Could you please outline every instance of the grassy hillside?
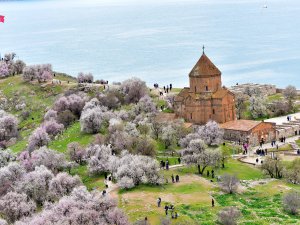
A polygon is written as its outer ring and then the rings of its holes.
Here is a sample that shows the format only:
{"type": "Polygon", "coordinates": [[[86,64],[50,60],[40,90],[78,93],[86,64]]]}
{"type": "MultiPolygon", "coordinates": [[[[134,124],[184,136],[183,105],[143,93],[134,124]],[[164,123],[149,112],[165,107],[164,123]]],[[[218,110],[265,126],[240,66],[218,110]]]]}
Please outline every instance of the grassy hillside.
{"type": "Polygon", "coordinates": [[[24,82],[21,76],[19,75],[0,80],[0,95],[8,100],[8,106],[6,110],[7,111],[14,114],[19,117],[20,125],[19,123],[20,131],[20,137],[17,143],[10,148],[14,151],[18,152],[22,151],[25,147],[27,142],[28,137],[35,128],[39,126],[47,109],[51,107],[58,96],[66,91],[76,85],[74,78],[60,74],[56,74],[56,79],[62,80],[62,85],[55,85],[47,84],[49,85],[33,84],[24,82]],[[17,110],[15,107],[17,104],[23,102],[27,105],[23,110],[17,110]],[[27,118],[23,118],[21,114],[25,112],[29,112],[27,118]]]}
{"type": "MultiPolygon", "coordinates": [[[[117,189],[110,194],[118,200],[119,207],[125,211],[132,222],[148,217],[150,224],[160,224],[161,218],[165,218],[163,206],[173,204],[179,216],[177,220],[172,220],[172,224],[217,224],[217,213],[226,206],[238,206],[241,211],[241,217],[238,224],[258,225],[277,224],[300,224],[300,217],[290,215],[282,209],[282,195],[291,190],[300,190],[300,186],[288,184],[283,180],[270,180],[264,181],[267,177],[260,169],[240,162],[230,157],[223,168],[206,168],[215,171],[215,178],[207,177],[205,171],[203,176],[198,175],[196,166],[189,167],[182,166],[168,171],[164,170],[160,171],[168,183],[158,186],[141,185],[129,190],[121,190],[117,189]],[[238,193],[232,195],[223,193],[217,185],[217,177],[226,173],[234,174],[242,181],[238,193]],[[171,174],[180,176],[180,182],[172,184],[171,179],[171,174]],[[162,197],[162,207],[157,208],[157,197],[162,197]],[[211,198],[215,198],[215,207],[211,207],[211,198]]],[[[39,126],[47,109],[51,107],[59,95],[76,86],[75,79],[64,75],[56,74],[56,79],[62,80],[62,84],[54,86],[50,84],[48,85],[32,84],[23,82],[21,76],[15,76],[0,80],[0,88],[2,97],[8,99],[9,106],[6,110],[18,116],[20,120],[20,137],[15,144],[10,147],[14,152],[21,152],[26,146],[28,137],[35,128],[39,126]],[[21,100],[26,103],[26,107],[21,111],[14,108],[21,100]],[[29,117],[22,120],[22,111],[28,111],[29,117]]],[[[88,146],[94,139],[94,135],[81,133],[79,120],[70,126],[58,137],[50,142],[48,147],[67,155],[67,145],[72,142],[78,142],[83,146],[88,146]]],[[[78,175],[89,190],[97,189],[101,191],[105,189],[103,175],[90,176],[87,165],[81,165],[71,170],[71,174],[78,175]]],[[[179,164],[176,153],[181,148],[174,144],[167,149],[159,139],[154,143],[158,161],[168,159],[171,165],[179,164]],[[175,156],[170,156],[171,151],[175,151],[175,156]]],[[[230,154],[237,153],[237,149],[229,144],[219,147],[230,154]]],[[[165,101],[157,100],[157,105],[165,105],[165,101]]],[[[123,109],[128,110],[130,106],[123,106],[123,109]]],[[[272,100],[279,98],[281,96],[273,96],[272,100]]],[[[174,89],[178,93],[181,89],[174,89]]]]}

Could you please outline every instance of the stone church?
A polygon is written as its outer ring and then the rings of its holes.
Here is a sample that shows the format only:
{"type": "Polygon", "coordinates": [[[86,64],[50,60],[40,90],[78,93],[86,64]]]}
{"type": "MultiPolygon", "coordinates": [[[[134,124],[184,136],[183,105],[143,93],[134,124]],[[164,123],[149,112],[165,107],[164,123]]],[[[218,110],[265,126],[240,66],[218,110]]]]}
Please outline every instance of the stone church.
{"type": "Polygon", "coordinates": [[[176,115],[183,118],[188,122],[199,124],[204,124],[210,120],[213,120],[219,123],[223,123],[237,119],[236,118],[235,109],[234,94],[224,87],[222,87],[221,74],[220,70],[213,64],[204,52],[190,73],[189,78],[190,87],[186,87],[175,97],[175,111],[176,115]]]}

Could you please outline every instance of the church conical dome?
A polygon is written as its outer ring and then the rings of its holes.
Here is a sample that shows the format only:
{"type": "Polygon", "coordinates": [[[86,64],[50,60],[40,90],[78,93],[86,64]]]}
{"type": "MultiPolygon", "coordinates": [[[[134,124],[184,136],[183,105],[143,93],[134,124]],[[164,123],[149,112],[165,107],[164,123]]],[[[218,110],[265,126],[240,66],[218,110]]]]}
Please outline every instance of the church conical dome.
{"type": "Polygon", "coordinates": [[[190,77],[209,76],[217,75],[221,75],[221,74],[220,70],[216,67],[206,55],[204,52],[196,64],[193,68],[189,75],[190,77]]]}

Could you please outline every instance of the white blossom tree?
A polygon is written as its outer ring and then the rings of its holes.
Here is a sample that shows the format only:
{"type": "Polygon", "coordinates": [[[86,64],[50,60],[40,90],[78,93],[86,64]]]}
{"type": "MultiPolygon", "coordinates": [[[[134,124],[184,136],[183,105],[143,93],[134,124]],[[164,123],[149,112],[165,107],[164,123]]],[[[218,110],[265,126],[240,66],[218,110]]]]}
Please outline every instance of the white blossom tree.
{"type": "Polygon", "coordinates": [[[86,73],[86,74],[82,72],[80,72],[77,77],[78,84],[79,83],[92,83],[94,79],[93,74],[91,73],[86,73]]]}
{"type": "Polygon", "coordinates": [[[28,143],[28,151],[31,152],[34,150],[44,146],[47,146],[50,141],[49,135],[47,133],[44,128],[40,127],[35,130],[34,131],[29,138],[28,143]]]}
{"type": "Polygon", "coordinates": [[[33,168],[38,166],[42,166],[42,165],[46,167],[54,173],[58,173],[56,172],[61,171],[66,167],[67,161],[66,163],[65,155],[54,150],[46,148],[45,146],[38,149],[31,153],[31,159],[33,159],[33,168]]]}
{"type": "Polygon", "coordinates": [[[14,64],[13,65],[13,73],[17,74],[21,74],[23,70],[26,65],[22,60],[16,60],[14,64]]]}
{"type": "Polygon", "coordinates": [[[223,225],[236,225],[237,223],[237,221],[241,214],[237,207],[227,207],[223,209],[218,213],[218,221],[223,225]]]}
{"type": "Polygon", "coordinates": [[[70,176],[70,175],[64,172],[63,173],[59,173],[50,181],[49,188],[50,196],[54,199],[58,199],[63,197],[64,196],[68,195],[72,192],[74,188],[79,186],[82,185],[81,181],[78,175],[74,176],[70,176]]]}
{"type": "Polygon", "coordinates": [[[221,189],[227,193],[231,194],[236,192],[239,184],[239,180],[235,175],[225,174],[221,176],[221,180],[219,184],[221,189]]]}
{"type": "Polygon", "coordinates": [[[263,97],[259,96],[253,96],[249,98],[250,103],[249,108],[251,114],[254,119],[266,116],[267,114],[266,100],[263,97]]]}
{"type": "Polygon", "coordinates": [[[70,160],[74,161],[80,165],[82,165],[86,160],[86,150],[77,142],[73,142],[69,144],[68,145],[68,153],[70,157],[70,160]]]}
{"type": "Polygon", "coordinates": [[[13,189],[13,184],[17,181],[24,175],[26,171],[25,170],[20,164],[16,162],[11,162],[13,163],[9,163],[7,166],[0,168],[0,196],[4,195],[5,194],[13,189]]]}
{"type": "Polygon", "coordinates": [[[81,131],[87,133],[98,133],[101,129],[106,121],[105,114],[107,112],[107,108],[105,107],[98,106],[94,108],[89,108],[83,111],[81,117],[80,116],[81,131]]]}
{"type": "Polygon", "coordinates": [[[157,111],[156,106],[152,99],[152,98],[147,95],[146,95],[142,97],[135,106],[134,110],[137,115],[143,113],[154,113],[154,115],[157,111]]]}
{"type": "Polygon", "coordinates": [[[0,78],[6,77],[10,75],[9,67],[8,67],[7,63],[6,63],[3,61],[1,61],[0,64],[0,78]]]}
{"type": "Polygon", "coordinates": [[[161,140],[164,142],[165,148],[166,149],[174,143],[176,142],[176,131],[171,124],[168,124],[162,128],[161,140]]]}
{"type": "Polygon", "coordinates": [[[1,150],[0,148],[0,168],[6,166],[11,162],[16,160],[16,156],[14,155],[10,149],[5,150],[1,150]]]}
{"type": "Polygon", "coordinates": [[[133,78],[123,81],[120,87],[120,88],[122,92],[125,96],[125,101],[128,103],[137,103],[141,98],[147,94],[147,88],[146,83],[138,78],[133,78]]]}
{"type": "Polygon", "coordinates": [[[18,135],[18,121],[16,117],[10,114],[9,114],[2,110],[0,110],[0,141],[7,140],[12,139],[10,138],[17,137],[18,135]]]}
{"type": "Polygon", "coordinates": [[[117,131],[111,134],[110,133],[110,138],[109,140],[112,146],[113,150],[117,151],[115,152],[120,152],[125,149],[129,150],[130,149],[131,149],[134,143],[135,139],[134,137],[130,136],[130,134],[124,131],[117,131]]]}
{"type": "Polygon", "coordinates": [[[0,210],[1,214],[3,214],[5,218],[8,222],[12,223],[24,217],[32,215],[36,209],[36,206],[34,202],[28,198],[26,194],[23,193],[9,192],[6,195],[0,198],[0,210]]]}
{"type": "Polygon", "coordinates": [[[290,85],[288,86],[284,89],[283,94],[286,100],[288,101],[289,105],[289,110],[292,110],[293,108],[293,101],[296,99],[297,95],[297,90],[295,86],[290,85]]]}
{"type": "Polygon", "coordinates": [[[286,194],[283,198],[283,206],[285,210],[294,215],[295,215],[299,212],[300,208],[300,194],[297,192],[293,191],[286,194]]]}
{"type": "Polygon", "coordinates": [[[49,224],[53,225],[70,224],[82,225],[91,224],[123,225],[129,225],[128,220],[124,213],[117,208],[117,202],[107,197],[102,197],[101,193],[96,191],[91,193],[87,191],[86,187],[80,186],[73,190],[70,196],[65,196],[61,198],[58,202],[53,204],[46,208],[41,212],[17,222],[16,225],[42,225],[49,224]]]}
{"type": "Polygon", "coordinates": [[[48,81],[52,79],[53,75],[52,67],[51,64],[43,64],[39,65],[25,66],[23,70],[23,78],[25,81],[29,81],[38,80],[39,83],[48,81]]]}
{"type": "Polygon", "coordinates": [[[41,126],[46,132],[49,136],[54,137],[62,132],[64,128],[64,125],[62,124],[57,123],[57,121],[52,119],[51,120],[45,121],[41,126]]]}
{"type": "Polygon", "coordinates": [[[216,149],[217,150],[206,149],[207,147],[204,141],[200,139],[191,140],[187,148],[185,148],[182,152],[182,161],[187,164],[192,164],[197,165],[199,174],[203,174],[204,170],[209,166],[218,166],[222,158],[222,154],[221,154],[220,150],[216,149]],[[202,165],[202,170],[201,168],[202,165]]]}
{"type": "Polygon", "coordinates": [[[117,157],[112,157],[110,163],[112,173],[121,188],[127,188],[132,187],[132,185],[136,186],[143,183],[154,184],[159,184],[162,182],[162,178],[159,173],[159,168],[158,164],[156,160],[150,157],[138,155],[133,155],[126,152],[122,152],[121,156],[117,157]]]}
{"type": "Polygon", "coordinates": [[[221,130],[217,122],[213,121],[208,121],[204,126],[200,126],[198,130],[199,135],[201,139],[205,141],[207,145],[219,145],[223,140],[223,134],[224,134],[223,130],[221,130]]]}
{"type": "Polygon", "coordinates": [[[91,174],[98,174],[100,173],[109,171],[110,165],[110,158],[112,155],[112,150],[110,146],[101,145],[96,145],[92,146],[89,146],[86,151],[89,159],[88,160],[88,169],[91,174]]]}
{"type": "Polygon", "coordinates": [[[40,205],[45,201],[48,200],[49,195],[48,191],[50,182],[54,176],[53,173],[44,166],[39,166],[41,167],[36,167],[35,170],[24,175],[21,179],[16,185],[15,189],[20,193],[24,193],[30,198],[40,205]]]}
{"type": "Polygon", "coordinates": [[[63,96],[56,100],[56,101],[54,104],[54,110],[60,113],[64,111],[68,110],[74,114],[77,118],[79,118],[84,107],[87,99],[87,97],[79,94],[72,94],[68,96],[63,96]]]}
{"type": "Polygon", "coordinates": [[[52,109],[51,109],[47,111],[44,117],[44,120],[47,121],[52,120],[56,120],[58,115],[57,116],[57,111],[56,111],[52,109]]]}

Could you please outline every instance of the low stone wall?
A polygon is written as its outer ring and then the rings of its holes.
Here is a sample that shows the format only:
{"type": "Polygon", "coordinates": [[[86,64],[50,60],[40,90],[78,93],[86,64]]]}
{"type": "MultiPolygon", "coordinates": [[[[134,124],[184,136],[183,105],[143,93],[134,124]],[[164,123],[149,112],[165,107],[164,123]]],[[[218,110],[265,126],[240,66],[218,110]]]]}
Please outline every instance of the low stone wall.
{"type": "Polygon", "coordinates": [[[290,122],[284,123],[281,125],[277,125],[276,128],[276,136],[277,140],[282,137],[291,137],[300,134],[300,126],[299,122],[292,121],[290,122]]]}

